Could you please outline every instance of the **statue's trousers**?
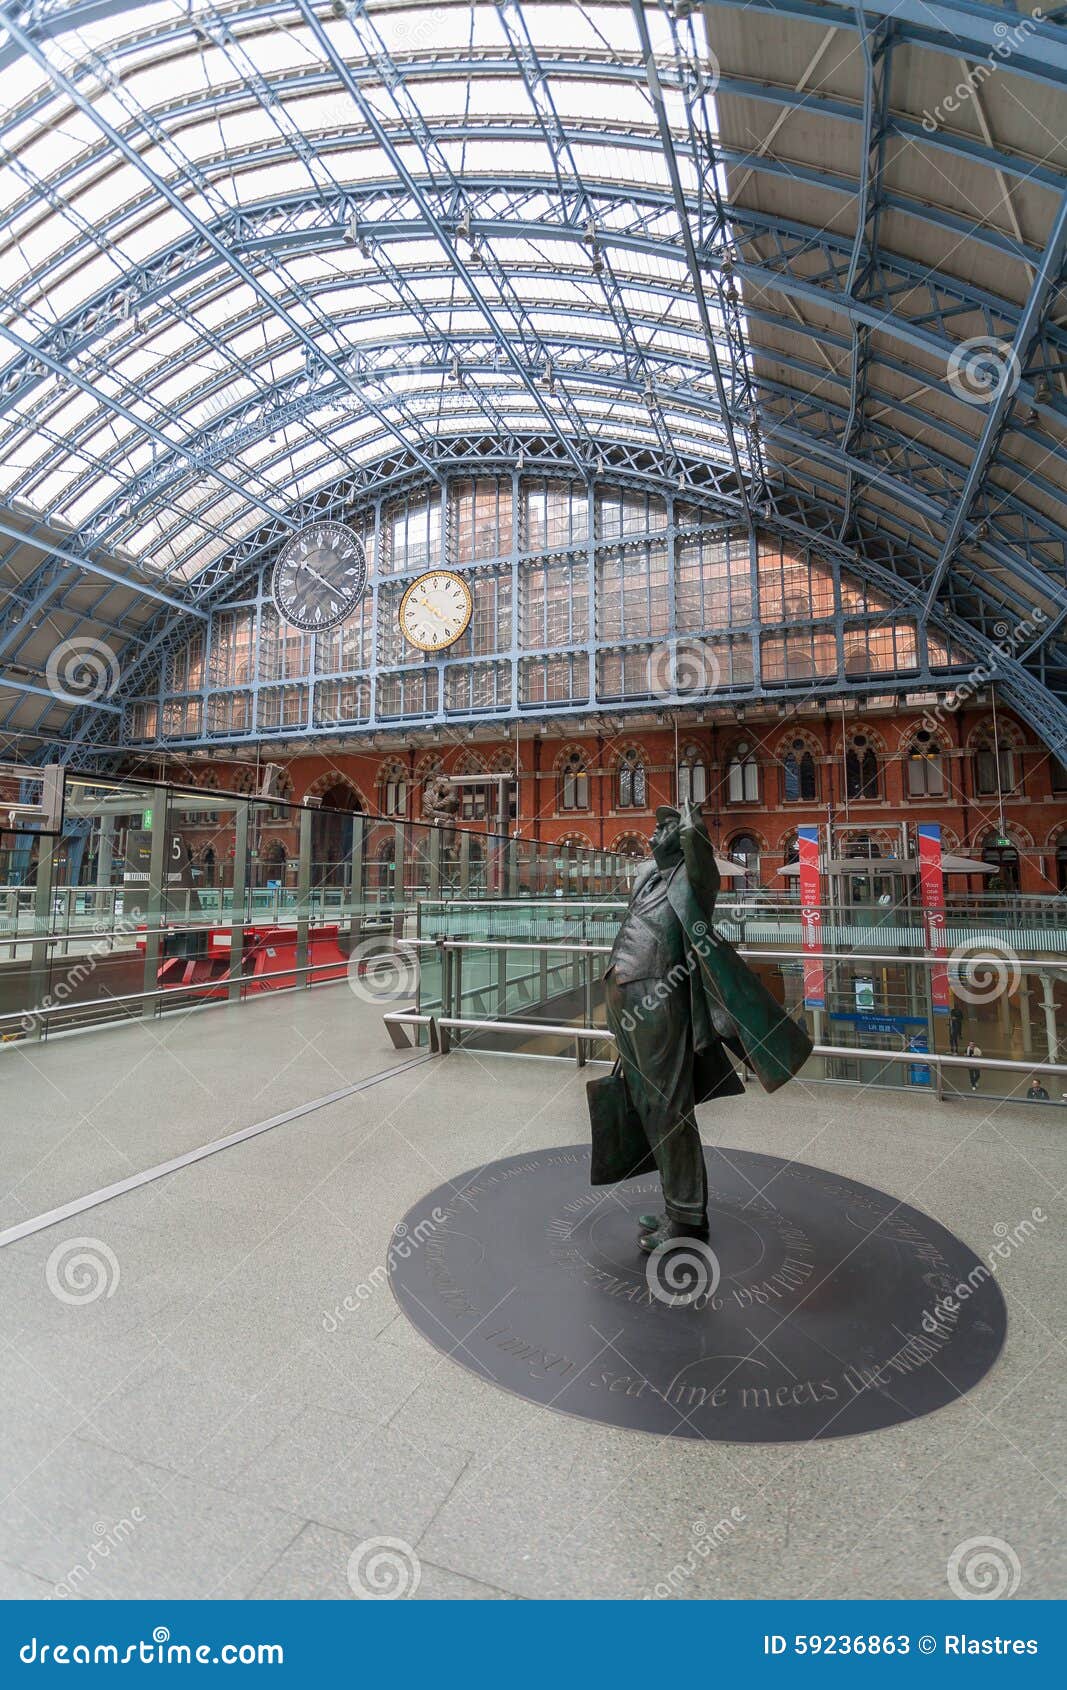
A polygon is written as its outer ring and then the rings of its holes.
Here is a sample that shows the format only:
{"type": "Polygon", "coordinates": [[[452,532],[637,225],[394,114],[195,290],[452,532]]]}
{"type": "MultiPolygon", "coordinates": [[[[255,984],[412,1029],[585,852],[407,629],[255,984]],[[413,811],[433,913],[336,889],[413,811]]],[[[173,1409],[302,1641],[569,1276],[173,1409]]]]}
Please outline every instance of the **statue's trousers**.
{"type": "Polygon", "coordinates": [[[705,1167],[699,1133],[695,1122],[694,1059],[688,974],[648,1005],[654,982],[645,980],[619,986],[610,972],[604,984],[608,1024],[615,1036],[629,1095],[643,1127],[660,1176],[668,1218],[696,1228],[705,1225],[707,1192],[705,1167]]]}

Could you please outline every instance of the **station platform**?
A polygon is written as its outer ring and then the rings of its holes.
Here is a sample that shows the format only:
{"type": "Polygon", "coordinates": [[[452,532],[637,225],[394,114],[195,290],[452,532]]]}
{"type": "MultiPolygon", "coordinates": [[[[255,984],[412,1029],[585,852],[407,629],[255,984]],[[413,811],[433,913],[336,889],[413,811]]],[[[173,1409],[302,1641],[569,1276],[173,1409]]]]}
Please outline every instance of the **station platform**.
{"type": "Polygon", "coordinates": [[[393,1049],[376,1006],[340,989],[289,994],[19,1047],[0,1053],[6,1152],[0,1225],[5,1237],[59,1206],[249,1128],[289,1118],[57,1223],[0,1244],[5,1439],[1,1451],[0,1597],[350,1597],[349,1557],[373,1536],[404,1540],[420,1558],[419,1598],[949,1597],[945,1564],[957,1544],[979,1536],[1008,1540],[1022,1564],[1021,1597],[1048,1597],[1063,1587],[1064,1404],[1062,1114],[996,1098],[940,1104],[931,1095],[795,1082],[783,1098],[754,1091],[698,1112],[706,1141],[793,1158],[878,1187],[936,1218],[984,1258],[999,1236],[1039,1209],[1046,1218],[1003,1264],[998,1279],[1009,1309],[1006,1347],[976,1389],[932,1415],[865,1436],[789,1446],[683,1442],[572,1419],[505,1393],[437,1354],[400,1314],[381,1272],[395,1224],[423,1194],[457,1173],[503,1157],[587,1139],[585,1079],[573,1063],[455,1051],[444,1058],[393,1049]],[[75,1240],[107,1284],[92,1300],[78,1300],[75,1240]],[[732,1521],[707,1554],[693,1555],[695,1521],[732,1521]]]}

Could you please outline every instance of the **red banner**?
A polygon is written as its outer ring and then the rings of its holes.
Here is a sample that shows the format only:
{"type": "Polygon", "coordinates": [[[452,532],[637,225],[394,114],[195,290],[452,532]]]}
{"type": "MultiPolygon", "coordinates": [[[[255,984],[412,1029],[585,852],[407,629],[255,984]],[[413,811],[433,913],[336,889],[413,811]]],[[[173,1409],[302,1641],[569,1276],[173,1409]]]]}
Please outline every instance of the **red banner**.
{"type": "MultiPolygon", "coordinates": [[[[918,826],[920,890],[925,919],[928,950],[941,958],[947,954],[945,927],[946,917],[942,863],[941,830],[939,824],[922,824],[918,826]]],[[[948,1014],[951,1008],[951,997],[947,962],[937,961],[931,967],[932,1006],[935,1014],[948,1014]]]]}
{"type": "Polygon", "coordinates": [[[819,846],[818,830],[815,826],[798,828],[799,860],[799,882],[804,958],[804,1000],[807,1007],[825,1007],[825,974],[822,959],[821,913],[821,890],[819,868],[819,846]]]}

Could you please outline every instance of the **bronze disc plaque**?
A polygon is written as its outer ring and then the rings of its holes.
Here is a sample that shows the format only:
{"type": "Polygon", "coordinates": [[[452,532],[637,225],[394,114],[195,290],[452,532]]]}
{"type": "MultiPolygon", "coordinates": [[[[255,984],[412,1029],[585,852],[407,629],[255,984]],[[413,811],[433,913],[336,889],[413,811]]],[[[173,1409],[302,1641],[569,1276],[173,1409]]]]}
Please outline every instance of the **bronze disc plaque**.
{"type": "Polygon", "coordinates": [[[461,1366],[528,1400],[574,1416],[660,1435],[743,1442],[787,1442],[865,1433],[927,1414],[969,1391],[992,1366],[1005,1339],[1006,1309],[990,1265],[933,1219],[886,1194],[824,1170],[748,1151],[705,1148],[709,1190],[710,1246],[685,1244],[650,1257],[638,1251],[638,1214],[655,1211],[660,1188],[655,1175],[612,1187],[589,1188],[589,1147],[572,1146],[504,1159],[451,1181],[424,1197],[399,1224],[390,1253],[390,1281],[401,1308],[426,1339],[461,1366]]]}

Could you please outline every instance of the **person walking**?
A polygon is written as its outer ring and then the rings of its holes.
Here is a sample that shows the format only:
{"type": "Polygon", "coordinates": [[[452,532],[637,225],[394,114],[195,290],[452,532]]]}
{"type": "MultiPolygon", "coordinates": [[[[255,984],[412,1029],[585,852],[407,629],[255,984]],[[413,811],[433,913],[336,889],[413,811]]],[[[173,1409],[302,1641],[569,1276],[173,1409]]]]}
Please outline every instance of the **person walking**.
{"type": "Polygon", "coordinates": [[[949,1020],[949,1032],[950,1054],[959,1056],[960,1041],[963,1025],[963,1014],[958,1004],[954,1003],[951,1010],[949,1020]]]}
{"type": "MultiPolygon", "coordinates": [[[[977,1092],[980,1077],[980,1068],[972,1067],[967,1070],[972,1092],[977,1092]]],[[[964,1054],[968,1058],[981,1058],[982,1052],[974,1041],[969,1040],[964,1054]]]]}

